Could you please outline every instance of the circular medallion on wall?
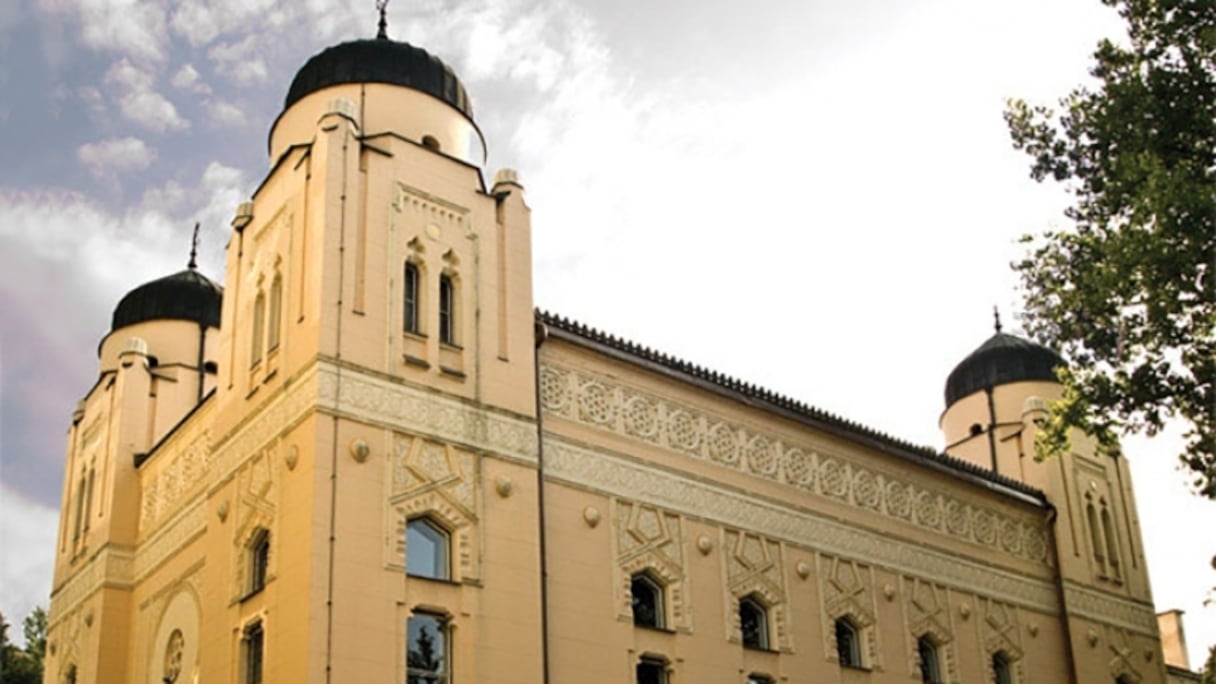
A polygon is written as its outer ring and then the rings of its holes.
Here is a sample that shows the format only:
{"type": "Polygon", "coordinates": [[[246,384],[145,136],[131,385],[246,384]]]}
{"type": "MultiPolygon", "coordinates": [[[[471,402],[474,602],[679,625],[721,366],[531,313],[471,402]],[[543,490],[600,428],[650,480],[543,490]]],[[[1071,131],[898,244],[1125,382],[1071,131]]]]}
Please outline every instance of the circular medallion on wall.
{"type": "Polygon", "coordinates": [[[183,665],[184,637],[181,629],[174,629],[167,642],[164,659],[164,672],[163,681],[167,684],[172,684],[178,681],[183,665]]]}

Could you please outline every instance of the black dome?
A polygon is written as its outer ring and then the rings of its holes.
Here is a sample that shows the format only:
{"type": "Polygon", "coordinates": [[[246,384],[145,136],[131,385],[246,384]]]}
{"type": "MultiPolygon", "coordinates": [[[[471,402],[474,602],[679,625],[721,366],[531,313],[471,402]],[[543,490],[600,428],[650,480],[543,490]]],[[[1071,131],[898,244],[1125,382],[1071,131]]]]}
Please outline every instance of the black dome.
{"type": "Polygon", "coordinates": [[[1057,381],[1054,369],[1067,364],[1056,352],[1033,342],[1011,335],[998,332],[959,363],[948,376],[945,389],[945,400],[947,408],[960,399],[982,389],[1020,381],[1036,380],[1057,381]]]}
{"type": "Polygon", "coordinates": [[[419,47],[385,38],[367,40],[357,40],[330,47],[310,59],[295,75],[284,102],[284,110],[308,94],[330,86],[351,83],[380,83],[403,86],[424,92],[442,100],[460,111],[472,121],[472,108],[466,91],[452,70],[440,60],[419,47]]]}
{"type": "Polygon", "coordinates": [[[114,310],[112,318],[112,331],[149,320],[173,319],[193,321],[209,327],[219,327],[222,296],[222,288],[193,269],[189,269],[150,282],[136,288],[125,295],[114,310]]]}

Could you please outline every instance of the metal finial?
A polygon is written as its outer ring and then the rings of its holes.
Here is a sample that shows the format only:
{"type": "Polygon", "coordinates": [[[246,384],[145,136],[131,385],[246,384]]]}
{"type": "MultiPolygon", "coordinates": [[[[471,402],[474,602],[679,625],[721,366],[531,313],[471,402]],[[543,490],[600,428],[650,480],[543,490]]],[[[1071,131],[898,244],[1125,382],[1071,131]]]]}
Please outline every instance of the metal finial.
{"type": "Polygon", "coordinates": [[[376,6],[379,13],[379,18],[377,38],[380,39],[388,39],[387,30],[386,8],[388,0],[376,0],[376,6]]]}
{"type": "Polygon", "coordinates": [[[995,332],[999,334],[1002,330],[1002,326],[998,307],[995,305],[993,306],[994,326],[995,332]]]}
{"type": "Polygon", "coordinates": [[[198,249],[200,224],[196,222],[193,233],[192,246],[190,254],[190,258],[188,264],[188,268],[192,270],[197,269],[197,255],[198,249]]]}

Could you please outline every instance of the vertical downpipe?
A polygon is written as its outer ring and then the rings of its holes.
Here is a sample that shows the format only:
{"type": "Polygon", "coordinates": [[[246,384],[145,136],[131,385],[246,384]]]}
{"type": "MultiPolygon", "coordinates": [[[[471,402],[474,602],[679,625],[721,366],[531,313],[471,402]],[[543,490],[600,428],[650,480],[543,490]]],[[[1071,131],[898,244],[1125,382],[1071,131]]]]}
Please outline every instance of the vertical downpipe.
{"type": "MultiPolygon", "coordinates": [[[[334,578],[335,574],[337,477],[340,420],[335,410],[332,421],[330,489],[330,506],[328,564],[326,656],[326,683],[332,682],[332,655],[334,608],[334,578]]],[[[337,291],[335,337],[335,404],[340,401],[342,374],[342,325],[345,252],[345,235],[348,168],[349,123],[344,122],[342,150],[342,183],[340,199],[337,291]]]]}
{"type": "Polygon", "coordinates": [[[535,323],[534,364],[534,388],[537,434],[537,484],[538,518],[538,539],[540,570],[540,591],[542,667],[543,676],[541,684],[550,684],[548,606],[548,584],[546,538],[545,510],[543,418],[540,389],[540,364],[539,349],[547,338],[547,328],[538,318],[535,323]]]}
{"type": "Polygon", "coordinates": [[[1073,644],[1073,638],[1070,627],[1070,613],[1066,598],[1060,550],[1058,545],[1059,541],[1055,531],[1055,523],[1058,518],[1058,511],[1049,502],[1046,520],[1046,526],[1051,542],[1050,547],[1056,550],[1055,586],[1057,593],[1061,614],[1062,626],[1065,636],[1065,647],[1070,684],[1078,684],[1076,665],[1076,661],[1073,644]]]}
{"type": "Polygon", "coordinates": [[[985,388],[990,420],[988,427],[988,439],[990,451],[991,466],[994,473],[998,472],[995,436],[995,430],[997,425],[994,398],[994,389],[990,386],[985,388]]]}

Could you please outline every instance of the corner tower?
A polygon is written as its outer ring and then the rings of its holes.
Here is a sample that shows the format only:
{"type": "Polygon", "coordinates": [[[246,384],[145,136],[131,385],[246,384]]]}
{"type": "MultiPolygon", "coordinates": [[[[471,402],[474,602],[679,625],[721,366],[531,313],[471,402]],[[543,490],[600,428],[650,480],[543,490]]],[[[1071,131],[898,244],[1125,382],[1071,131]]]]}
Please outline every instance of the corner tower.
{"type": "Polygon", "coordinates": [[[1003,332],[998,318],[995,334],[960,362],[949,375],[945,389],[945,409],[939,421],[948,454],[980,467],[1029,484],[1045,492],[1051,507],[1062,619],[1066,626],[1075,681],[1087,681],[1081,673],[1110,672],[1113,680],[1138,682],[1149,670],[1164,679],[1159,639],[1127,460],[1099,452],[1093,439],[1075,429],[1070,435],[1070,451],[1057,458],[1039,459],[1036,454],[1035,437],[1042,420],[1047,417],[1050,403],[1063,395],[1055,370],[1066,363],[1059,354],[1035,342],[1003,332]],[[1121,614],[1117,623],[1097,615],[1121,614]]]}

